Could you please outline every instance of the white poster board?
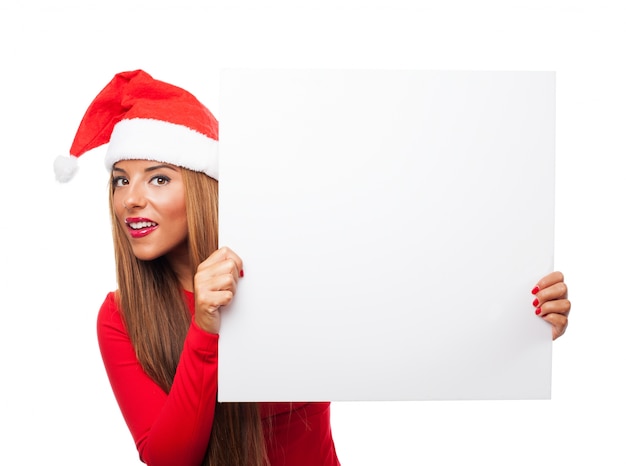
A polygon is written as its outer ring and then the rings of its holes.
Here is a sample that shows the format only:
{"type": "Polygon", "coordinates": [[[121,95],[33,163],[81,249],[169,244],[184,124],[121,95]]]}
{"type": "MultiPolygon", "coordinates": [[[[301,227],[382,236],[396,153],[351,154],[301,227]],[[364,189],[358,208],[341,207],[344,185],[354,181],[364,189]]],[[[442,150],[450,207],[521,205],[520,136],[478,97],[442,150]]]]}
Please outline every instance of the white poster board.
{"type": "Polygon", "coordinates": [[[219,401],[290,401],[507,399],[549,399],[551,376],[551,335],[549,325],[534,315],[532,288],[553,266],[554,206],[555,76],[554,72],[363,70],[229,70],[222,72],[220,110],[220,241],[243,257],[245,273],[233,303],[225,310],[220,340],[219,401]]]}

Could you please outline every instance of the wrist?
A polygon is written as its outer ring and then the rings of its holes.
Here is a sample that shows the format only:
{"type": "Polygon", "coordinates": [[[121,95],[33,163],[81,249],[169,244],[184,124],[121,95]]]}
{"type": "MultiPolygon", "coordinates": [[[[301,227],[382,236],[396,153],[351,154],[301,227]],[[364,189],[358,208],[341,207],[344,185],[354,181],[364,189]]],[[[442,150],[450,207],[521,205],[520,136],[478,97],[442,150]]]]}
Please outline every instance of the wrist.
{"type": "Polygon", "coordinates": [[[205,315],[200,318],[198,313],[196,313],[193,320],[196,326],[201,330],[208,333],[213,334],[219,334],[220,326],[220,322],[219,313],[215,313],[216,317],[212,315],[208,316],[205,315]]]}

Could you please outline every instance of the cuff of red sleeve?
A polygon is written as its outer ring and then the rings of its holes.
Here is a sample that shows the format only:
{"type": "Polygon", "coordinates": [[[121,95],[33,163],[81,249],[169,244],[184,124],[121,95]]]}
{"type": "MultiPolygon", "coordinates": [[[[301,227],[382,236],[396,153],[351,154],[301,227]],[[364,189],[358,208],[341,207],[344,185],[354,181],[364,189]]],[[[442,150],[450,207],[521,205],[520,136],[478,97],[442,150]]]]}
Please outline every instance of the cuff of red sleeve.
{"type": "Polygon", "coordinates": [[[207,332],[200,328],[192,317],[192,321],[188,332],[186,344],[193,350],[201,353],[206,356],[213,356],[217,357],[219,334],[215,334],[207,332]]]}

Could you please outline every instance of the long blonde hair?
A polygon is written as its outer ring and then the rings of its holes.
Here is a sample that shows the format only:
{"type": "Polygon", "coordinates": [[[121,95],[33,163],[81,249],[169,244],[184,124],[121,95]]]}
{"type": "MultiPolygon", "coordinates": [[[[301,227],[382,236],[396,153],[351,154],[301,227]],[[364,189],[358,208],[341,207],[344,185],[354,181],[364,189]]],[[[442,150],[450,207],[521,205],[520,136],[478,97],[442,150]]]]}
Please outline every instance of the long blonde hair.
{"type": "MultiPolygon", "coordinates": [[[[139,361],[145,372],[167,393],[171,388],[185,338],[191,322],[191,317],[182,293],[180,283],[164,257],[149,261],[141,261],[135,257],[122,226],[114,215],[113,204],[114,186],[111,182],[109,197],[118,285],[118,302],[125,325],[139,361]]],[[[257,403],[216,403],[215,415],[203,466],[267,466],[268,462],[259,411],[257,403]]],[[[204,174],[181,168],[185,188],[190,266],[194,269],[218,247],[218,182],[204,174]]]]}

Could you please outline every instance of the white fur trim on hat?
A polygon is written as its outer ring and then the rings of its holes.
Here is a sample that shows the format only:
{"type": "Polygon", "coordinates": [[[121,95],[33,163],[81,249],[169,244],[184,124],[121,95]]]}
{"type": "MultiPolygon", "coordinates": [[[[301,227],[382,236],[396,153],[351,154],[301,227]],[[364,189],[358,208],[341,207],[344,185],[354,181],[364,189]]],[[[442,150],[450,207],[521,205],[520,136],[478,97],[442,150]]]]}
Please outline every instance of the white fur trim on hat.
{"type": "Polygon", "coordinates": [[[71,180],[75,174],[78,168],[78,159],[73,156],[58,156],[54,161],[54,165],[53,165],[56,178],[59,182],[65,183],[71,180]]]}
{"type": "Polygon", "coordinates": [[[218,142],[188,127],[154,119],[135,118],[120,121],[115,126],[112,132],[105,157],[105,166],[110,172],[115,163],[121,160],[131,160],[136,159],[156,161],[175,165],[204,173],[217,180],[218,176],[218,142]]]}

